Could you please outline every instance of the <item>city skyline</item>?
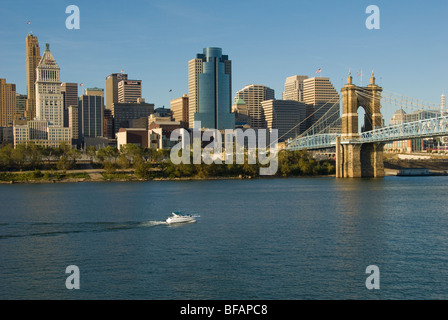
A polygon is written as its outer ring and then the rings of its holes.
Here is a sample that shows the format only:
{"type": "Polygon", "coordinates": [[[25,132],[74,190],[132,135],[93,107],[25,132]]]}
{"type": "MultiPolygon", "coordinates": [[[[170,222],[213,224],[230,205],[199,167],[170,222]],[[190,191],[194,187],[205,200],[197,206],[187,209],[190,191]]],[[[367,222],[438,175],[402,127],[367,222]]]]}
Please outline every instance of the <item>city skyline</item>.
{"type": "MultiPolygon", "coordinates": [[[[250,83],[265,85],[275,90],[277,99],[281,99],[285,78],[296,75],[329,77],[339,93],[344,84],[348,70],[352,70],[354,84],[366,84],[370,73],[374,68],[378,84],[388,90],[435,103],[439,102],[441,94],[447,92],[446,75],[448,70],[444,55],[448,45],[437,36],[447,29],[443,21],[448,4],[440,3],[431,5],[401,1],[390,3],[376,2],[381,12],[381,30],[370,30],[365,27],[366,8],[371,2],[346,0],[343,4],[326,1],[311,3],[300,1],[283,1],[279,3],[246,1],[242,3],[230,0],[225,7],[212,3],[206,6],[204,1],[162,1],[138,2],[123,9],[119,3],[100,1],[93,3],[78,1],[81,22],[79,30],[68,30],[65,26],[67,2],[42,1],[38,4],[28,1],[5,1],[0,6],[0,37],[5,49],[0,51],[1,77],[14,84],[18,93],[26,94],[25,38],[31,30],[41,44],[50,43],[62,69],[61,82],[84,83],[85,87],[105,87],[105,76],[123,70],[134,79],[142,79],[142,97],[160,107],[169,107],[169,101],[188,93],[188,62],[193,54],[202,48],[215,46],[222,48],[233,60],[232,95],[250,83]],[[205,22],[210,27],[199,29],[205,22]],[[323,71],[318,74],[314,73],[319,69],[323,71]],[[356,75],[362,71],[363,77],[356,75]]],[[[383,113],[386,119],[390,118],[395,110],[383,113]]]]}

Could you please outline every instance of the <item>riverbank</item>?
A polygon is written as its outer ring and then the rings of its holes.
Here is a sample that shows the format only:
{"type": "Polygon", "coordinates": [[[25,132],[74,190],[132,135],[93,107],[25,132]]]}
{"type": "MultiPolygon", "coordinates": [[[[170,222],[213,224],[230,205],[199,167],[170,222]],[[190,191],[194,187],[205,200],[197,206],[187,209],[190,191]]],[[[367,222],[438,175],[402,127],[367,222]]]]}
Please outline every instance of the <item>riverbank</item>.
{"type": "Polygon", "coordinates": [[[384,167],[386,172],[390,175],[395,175],[402,170],[406,169],[417,168],[424,169],[428,169],[432,175],[444,175],[448,170],[448,159],[423,159],[425,160],[417,159],[388,159],[384,161],[384,167]]]}
{"type": "Polygon", "coordinates": [[[270,176],[252,176],[248,175],[228,176],[215,176],[201,177],[197,176],[185,177],[152,177],[145,179],[136,177],[133,169],[126,169],[111,173],[107,173],[105,169],[81,169],[79,170],[69,170],[65,171],[59,170],[43,171],[39,173],[35,171],[13,172],[0,172],[0,184],[40,184],[63,183],[98,182],[133,182],[156,181],[192,181],[215,180],[240,180],[263,179],[310,177],[334,177],[335,174],[306,176],[295,176],[297,175],[285,176],[276,175],[270,176]]]}

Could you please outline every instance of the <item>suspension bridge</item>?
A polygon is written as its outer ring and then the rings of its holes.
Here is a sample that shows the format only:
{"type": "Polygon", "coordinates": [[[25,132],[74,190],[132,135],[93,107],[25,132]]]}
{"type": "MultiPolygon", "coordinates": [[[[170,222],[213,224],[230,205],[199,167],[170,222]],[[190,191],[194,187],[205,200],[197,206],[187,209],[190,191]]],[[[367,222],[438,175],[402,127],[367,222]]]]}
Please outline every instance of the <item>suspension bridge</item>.
{"type": "Polygon", "coordinates": [[[312,126],[300,135],[287,141],[287,150],[314,150],[335,148],[336,160],[336,177],[341,178],[372,177],[384,177],[383,148],[385,143],[410,139],[435,137],[448,135],[448,117],[440,111],[440,106],[417,99],[410,98],[391,92],[385,91],[375,83],[375,78],[372,71],[369,85],[363,87],[354,85],[350,72],[346,84],[341,90],[342,96],[327,102],[331,104],[326,113],[312,126]],[[402,121],[398,124],[385,126],[381,112],[381,100],[400,108],[412,108],[418,110],[420,116],[414,121],[402,121]],[[360,106],[364,111],[364,125],[359,130],[358,117],[358,110],[360,106]],[[342,115],[340,116],[340,103],[342,103],[342,115]]]}

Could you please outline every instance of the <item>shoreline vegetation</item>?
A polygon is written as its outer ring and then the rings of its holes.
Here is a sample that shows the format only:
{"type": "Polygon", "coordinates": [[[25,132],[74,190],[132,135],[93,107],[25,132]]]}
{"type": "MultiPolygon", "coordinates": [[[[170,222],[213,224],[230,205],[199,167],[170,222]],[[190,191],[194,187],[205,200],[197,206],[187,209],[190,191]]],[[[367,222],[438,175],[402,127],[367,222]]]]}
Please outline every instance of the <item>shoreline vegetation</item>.
{"type": "Polygon", "coordinates": [[[137,145],[129,144],[122,146],[120,151],[116,148],[108,146],[98,150],[93,147],[87,147],[84,152],[65,145],[56,148],[44,147],[33,144],[19,145],[14,148],[9,144],[0,149],[0,183],[46,183],[69,182],[108,181],[139,181],[162,180],[209,180],[232,179],[274,178],[285,177],[316,176],[330,176],[335,174],[335,163],[332,159],[320,161],[313,159],[307,151],[294,151],[280,150],[278,156],[278,169],[276,174],[271,176],[259,176],[259,170],[263,165],[257,162],[250,165],[246,154],[244,164],[214,164],[173,164],[170,159],[170,150],[143,149],[137,145]]]}

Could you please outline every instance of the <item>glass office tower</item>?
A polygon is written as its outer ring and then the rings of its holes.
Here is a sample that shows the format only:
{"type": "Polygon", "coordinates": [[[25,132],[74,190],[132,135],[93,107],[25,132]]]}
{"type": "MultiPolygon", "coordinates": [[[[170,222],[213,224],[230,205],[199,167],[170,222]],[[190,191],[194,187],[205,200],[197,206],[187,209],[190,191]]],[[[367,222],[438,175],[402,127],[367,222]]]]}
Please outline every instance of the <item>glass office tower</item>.
{"type": "Polygon", "coordinates": [[[231,111],[231,62],[226,55],[222,55],[222,49],[211,47],[204,49],[203,54],[198,54],[196,57],[203,60],[203,70],[199,75],[198,87],[199,91],[198,100],[198,112],[195,113],[194,118],[195,121],[201,121],[201,127],[206,128],[222,130],[227,129],[234,129],[235,125],[235,119],[234,115],[231,111]]]}

